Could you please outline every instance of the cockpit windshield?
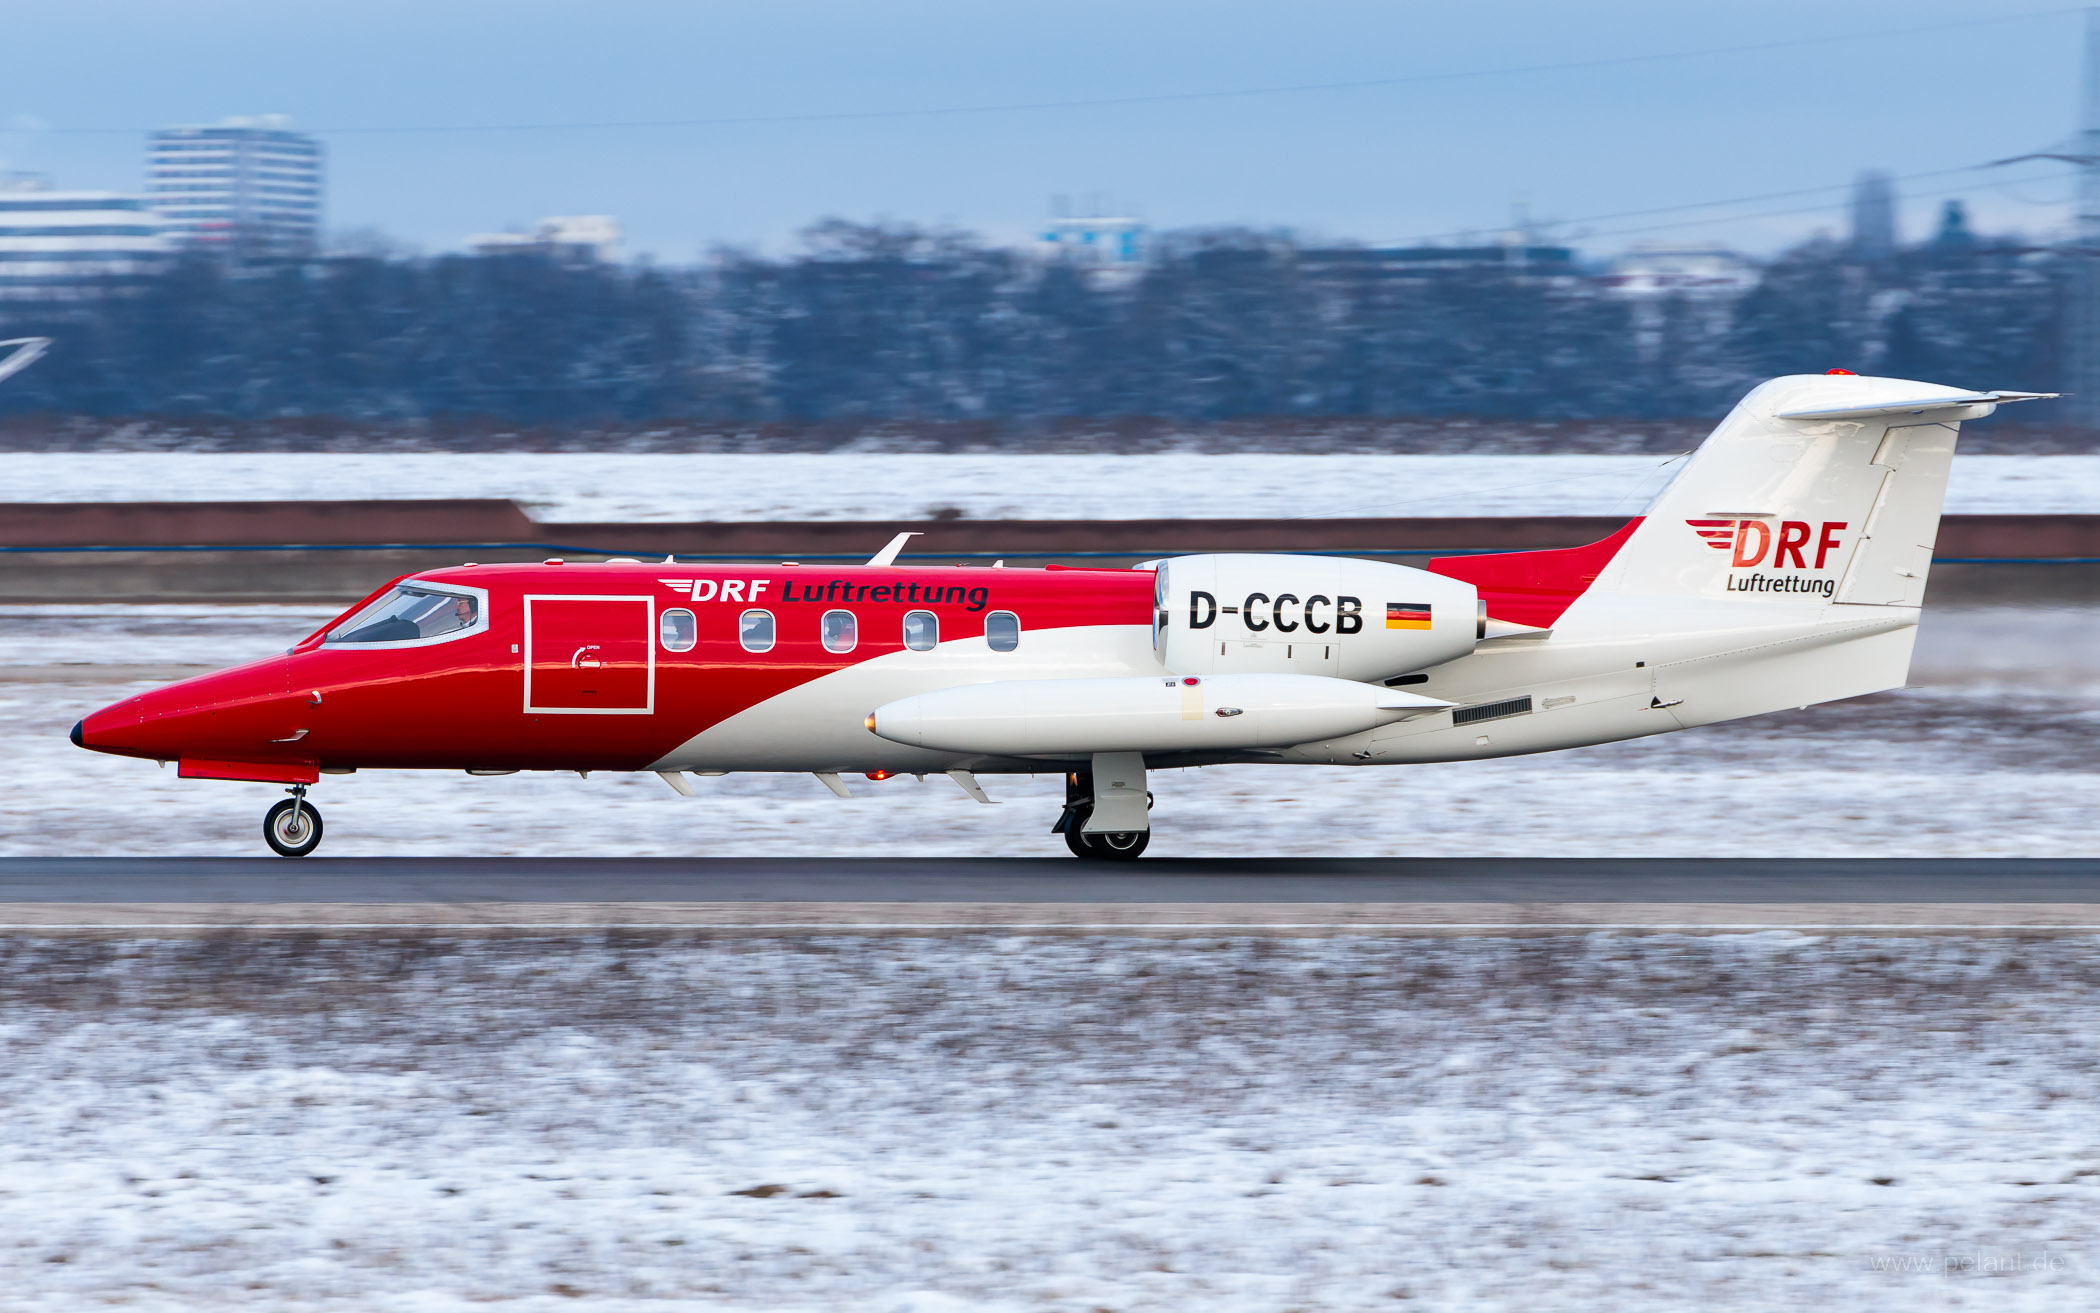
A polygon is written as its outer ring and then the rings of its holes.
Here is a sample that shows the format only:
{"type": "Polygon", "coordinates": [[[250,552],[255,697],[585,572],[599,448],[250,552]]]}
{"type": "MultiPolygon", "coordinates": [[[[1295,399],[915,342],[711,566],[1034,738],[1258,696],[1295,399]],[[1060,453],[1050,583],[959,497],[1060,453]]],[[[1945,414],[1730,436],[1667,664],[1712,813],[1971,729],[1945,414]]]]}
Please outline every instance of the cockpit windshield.
{"type": "Polygon", "coordinates": [[[440,591],[406,584],[398,585],[330,631],[325,643],[364,643],[437,638],[474,627],[479,617],[479,600],[473,595],[440,591]]]}

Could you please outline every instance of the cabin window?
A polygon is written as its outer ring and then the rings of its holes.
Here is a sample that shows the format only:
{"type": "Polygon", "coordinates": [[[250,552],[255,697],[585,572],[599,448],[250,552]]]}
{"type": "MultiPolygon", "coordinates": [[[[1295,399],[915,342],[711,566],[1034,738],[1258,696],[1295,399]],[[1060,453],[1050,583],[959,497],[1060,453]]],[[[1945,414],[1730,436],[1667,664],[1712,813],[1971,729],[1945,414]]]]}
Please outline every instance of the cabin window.
{"type": "Polygon", "coordinates": [[[481,600],[476,594],[452,592],[425,586],[404,584],[396,586],[330,631],[326,643],[366,643],[428,640],[462,634],[478,627],[481,619],[481,600]]]}
{"type": "Polygon", "coordinates": [[[986,619],[986,640],[990,650],[1003,652],[1012,651],[1018,647],[1020,638],[1020,622],[1014,612],[996,611],[989,614],[986,619]]]}
{"type": "Polygon", "coordinates": [[[747,651],[758,653],[770,651],[775,646],[776,636],[775,618],[771,612],[763,609],[753,609],[742,612],[739,621],[739,636],[742,647],[747,651]]]}
{"type": "Polygon", "coordinates": [[[820,632],[823,646],[828,651],[835,653],[851,652],[857,644],[857,628],[854,613],[843,610],[830,610],[822,615],[820,632]]]}
{"type": "Polygon", "coordinates": [[[659,629],[662,646],[669,652],[685,652],[694,648],[697,637],[697,622],[694,612],[681,608],[662,611],[659,620],[659,629]]]}
{"type": "Polygon", "coordinates": [[[914,610],[905,614],[903,621],[903,634],[905,646],[912,651],[930,651],[938,645],[938,617],[930,611],[914,610]]]}

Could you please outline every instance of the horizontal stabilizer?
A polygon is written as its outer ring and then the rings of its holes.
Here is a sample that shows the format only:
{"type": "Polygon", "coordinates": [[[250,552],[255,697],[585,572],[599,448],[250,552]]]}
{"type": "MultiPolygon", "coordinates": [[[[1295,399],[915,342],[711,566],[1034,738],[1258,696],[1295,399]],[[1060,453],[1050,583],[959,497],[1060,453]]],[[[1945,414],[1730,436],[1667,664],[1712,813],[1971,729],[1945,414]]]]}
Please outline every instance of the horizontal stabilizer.
{"type": "Polygon", "coordinates": [[[1776,417],[1783,420],[1864,420],[1876,418],[1926,415],[1936,411],[1963,410],[1973,407],[1993,408],[2000,404],[2058,397],[2062,394],[2003,391],[1957,393],[1917,399],[1810,410],[1779,412],[1776,417]]]}

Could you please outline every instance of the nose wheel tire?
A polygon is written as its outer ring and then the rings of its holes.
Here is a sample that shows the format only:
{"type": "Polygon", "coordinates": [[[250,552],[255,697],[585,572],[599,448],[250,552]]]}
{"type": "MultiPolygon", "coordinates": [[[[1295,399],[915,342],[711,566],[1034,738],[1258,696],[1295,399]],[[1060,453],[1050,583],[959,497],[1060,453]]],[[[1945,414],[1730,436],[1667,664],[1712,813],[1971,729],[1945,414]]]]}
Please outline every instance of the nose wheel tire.
{"type": "Polygon", "coordinates": [[[302,799],[286,799],[274,805],[267,813],[264,824],[265,839],[272,850],[283,857],[302,857],[311,853],[320,843],[323,831],[322,817],[313,806],[302,799]]]}
{"type": "Polygon", "coordinates": [[[1076,825],[1064,831],[1064,839],[1073,855],[1082,859],[1122,861],[1135,860],[1146,850],[1151,831],[1107,832],[1091,834],[1083,833],[1076,825]]]}

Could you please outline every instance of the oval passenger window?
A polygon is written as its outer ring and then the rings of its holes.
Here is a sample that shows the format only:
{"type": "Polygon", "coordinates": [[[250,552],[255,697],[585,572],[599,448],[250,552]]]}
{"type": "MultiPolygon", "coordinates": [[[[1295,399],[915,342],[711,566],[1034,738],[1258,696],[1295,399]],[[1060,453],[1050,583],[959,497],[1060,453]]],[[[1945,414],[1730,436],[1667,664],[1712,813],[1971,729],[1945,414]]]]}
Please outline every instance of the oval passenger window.
{"type": "Polygon", "coordinates": [[[1018,618],[1013,612],[997,611],[989,614],[986,619],[986,640],[990,650],[1005,652],[1014,650],[1018,647],[1020,635],[1020,624],[1018,618]]]}
{"type": "Polygon", "coordinates": [[[841,610],[833,610],[825,612],[821,621],[821,636],[824,649],[834,653],[850,652],[857,644],[856,622],[853,612],[841,610]]]}
{"type": "Polygon", "coordinates": [[[697,623],[693,611],[682,609],[668,609],[661,613],[659,625],[661,643],[666,650],[672,652],[687,652],[695,646],[697,635],[697,623]]]}
{"type": "Polygon", "coordinates": [[[744,610],[739,619],[739,640],[745,650],[757,653],[770,651],[775,646],[775,622],[773,614],[765,609],[744,610]]]}
{"type": "Polygon", "coordinates": [[[912,651],[926,651],[934,649],[938,643],[938,618],[933,612],[921,610],[907,612],[903,621],[903,633],[905,646],[912,651]]]}

